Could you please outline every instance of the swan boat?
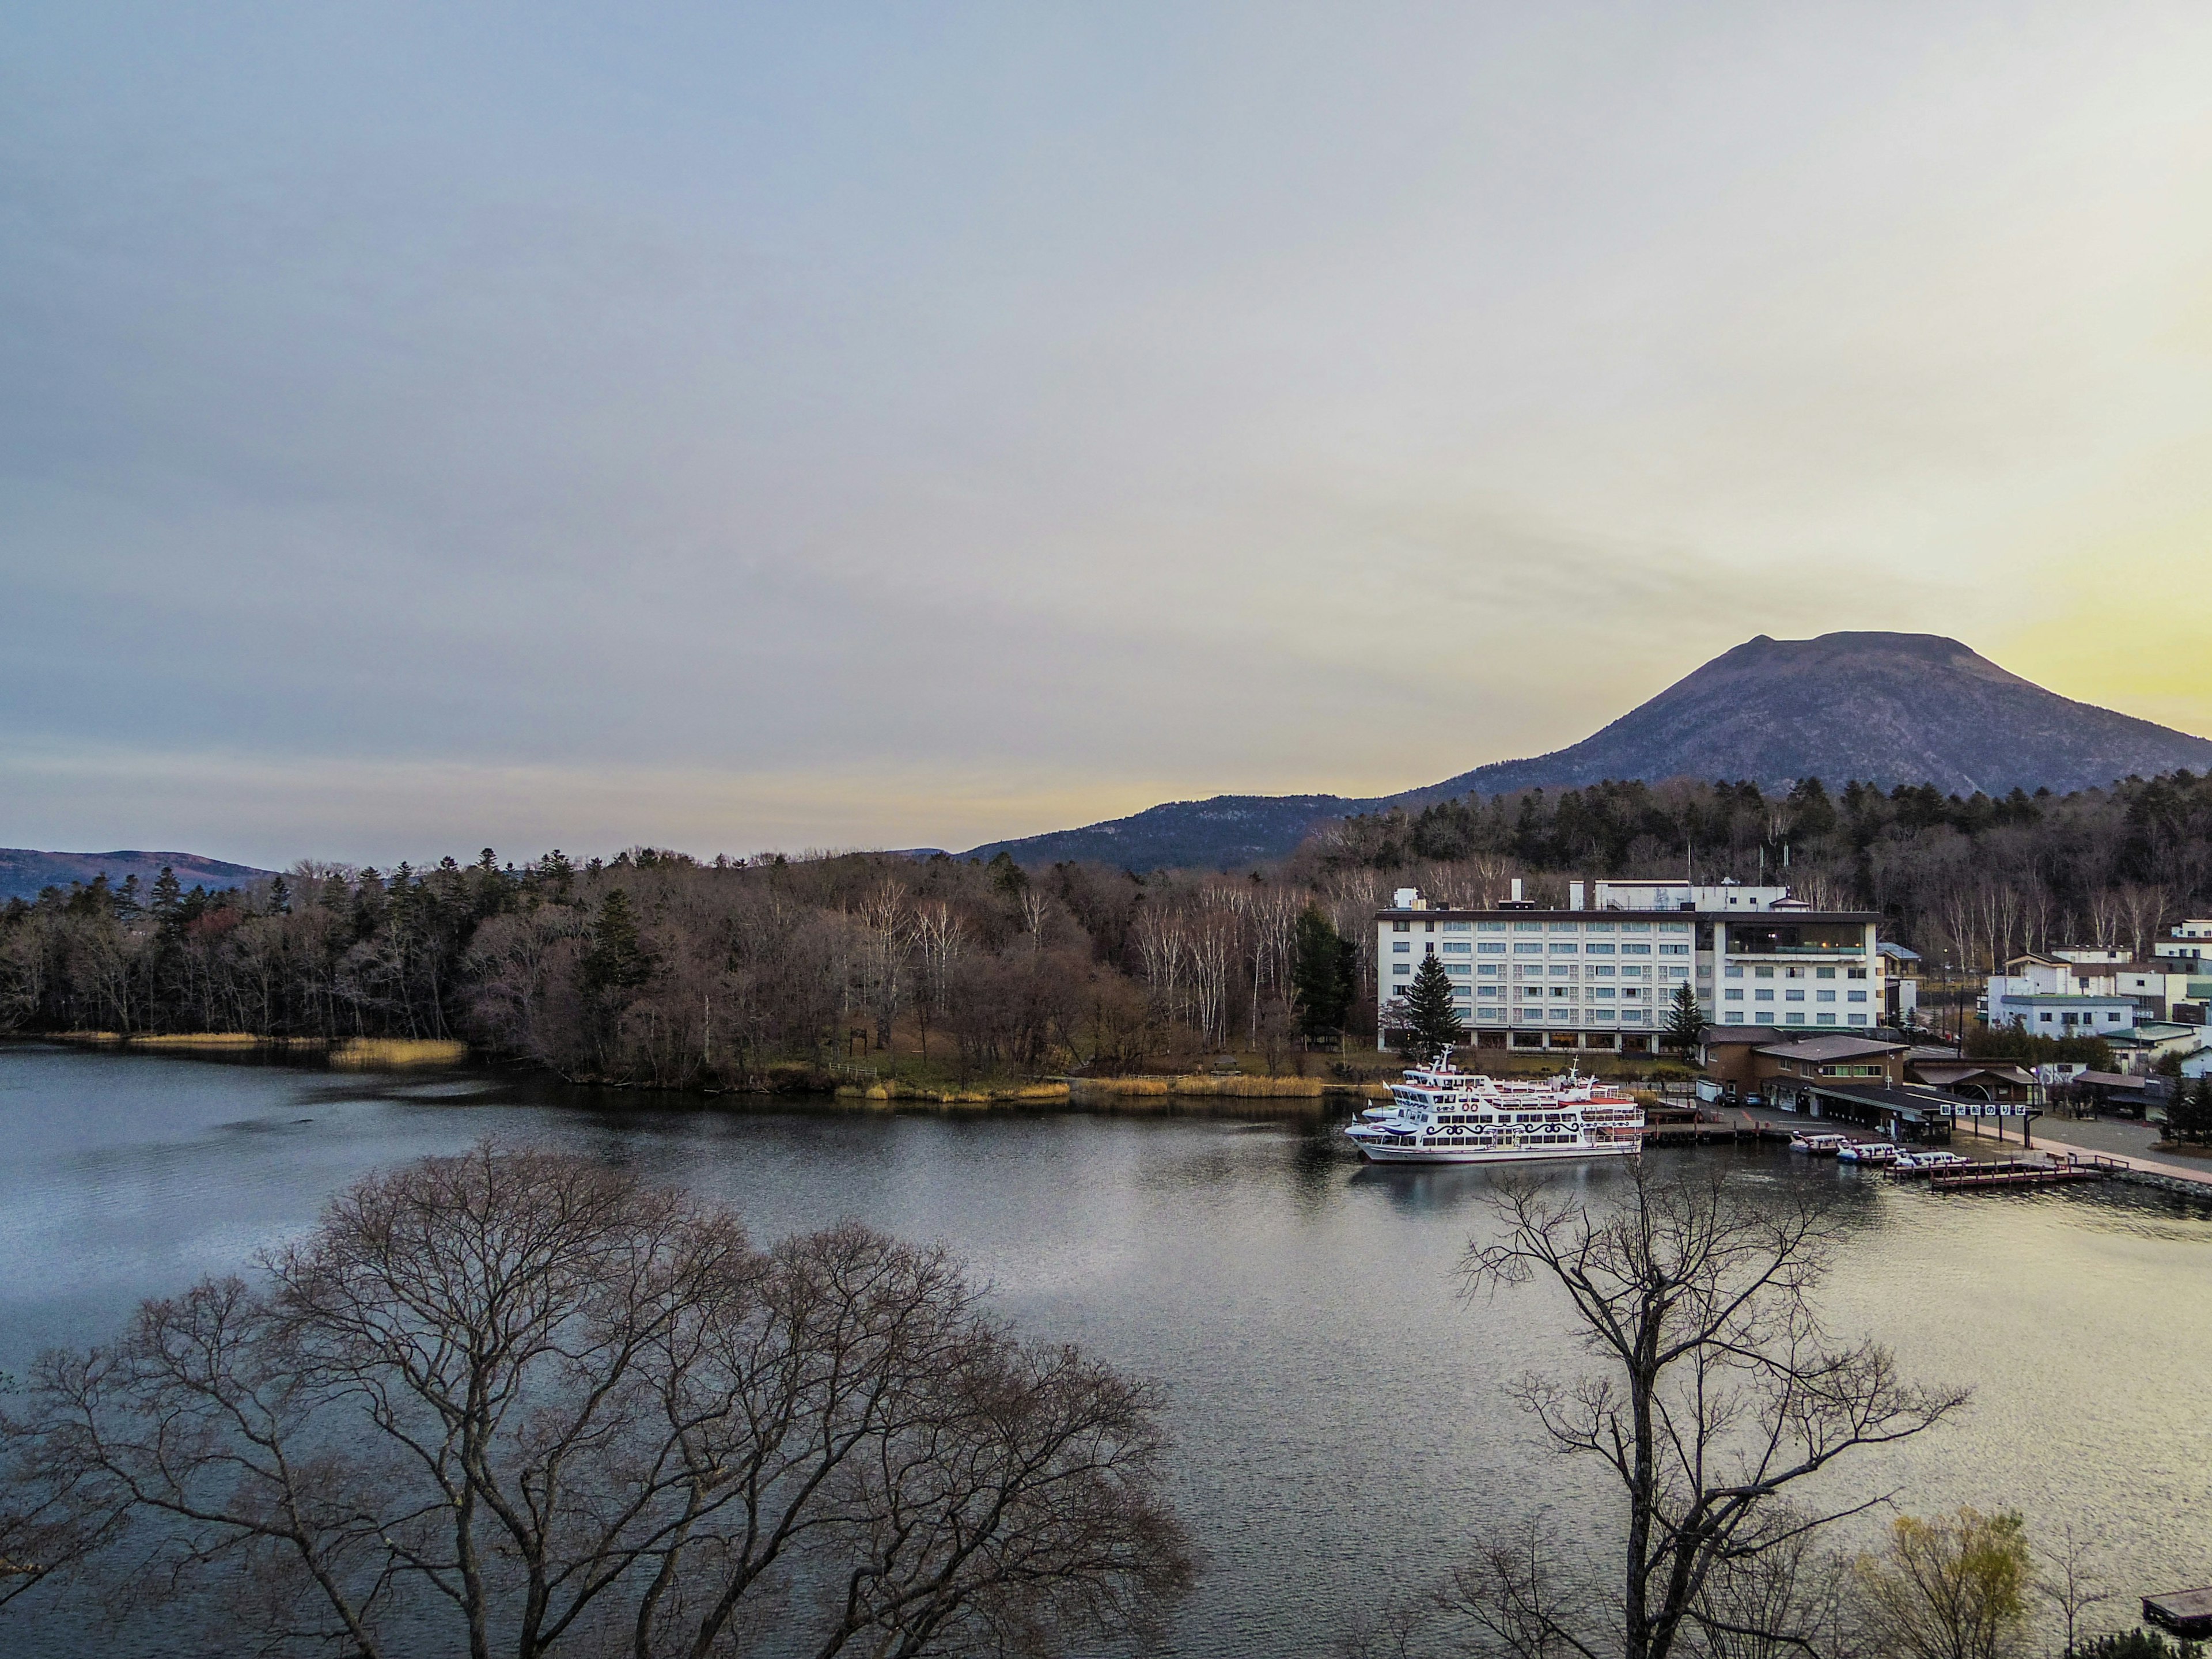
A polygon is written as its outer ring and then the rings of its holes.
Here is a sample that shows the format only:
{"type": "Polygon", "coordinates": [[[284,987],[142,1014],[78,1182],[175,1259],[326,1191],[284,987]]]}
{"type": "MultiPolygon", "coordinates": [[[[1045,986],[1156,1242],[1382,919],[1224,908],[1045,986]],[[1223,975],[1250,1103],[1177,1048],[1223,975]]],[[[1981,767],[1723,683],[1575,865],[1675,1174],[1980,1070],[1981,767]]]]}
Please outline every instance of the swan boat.
{"type": "Polygon", "coordinates": [[[1411,1067],[1391,1090],[1391,1104],[1366,1109],[1345,1133],[1369,1162],[1393,1164],[1480,1164],[1565,1159],[1633,1154],[1640,1150],[1645,1117],[1632,1096],[1573,1071],[1549,1080],[1504,1079],[1460,1071],[1443,1057],[1431,1066],[1411,1067]]]}

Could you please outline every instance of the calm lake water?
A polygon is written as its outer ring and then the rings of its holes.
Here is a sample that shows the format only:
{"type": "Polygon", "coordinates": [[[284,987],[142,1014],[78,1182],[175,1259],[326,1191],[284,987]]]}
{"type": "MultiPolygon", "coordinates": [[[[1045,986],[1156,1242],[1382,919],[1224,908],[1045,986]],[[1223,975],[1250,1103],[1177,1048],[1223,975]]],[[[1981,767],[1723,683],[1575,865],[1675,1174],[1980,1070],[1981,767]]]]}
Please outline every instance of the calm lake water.
{"type": "MultiPolygon", "coordinates": [[[[897,1116],[835,1111],[666,1110],[478,1073],[377,1077],[12,1046],[0,1054],[0,1367],[19,1372],[41,1346],[100,1339],[143,1296],[174,1291],[307,1226],[331,1193],[368,1170],[492,1135],[582,1151],[723,1199],[763,1238],[848,1217],[958,1249],[1025,1329],[1084,1345],[1169,1387],[1184,1512],[1209,1553],[1207,1571],[1175,1632],[1182,1656],[1327,1653],[1362,1611],[1440,1572],[1473,1528],[1542,1509],[1599,1514],[1602,1489],[1538,1448],[1501,1386],[1525,1370],[1578,1365],[1559,1303],[1534,1288],[1467,1305],[1455,1300],[1450,1270],[1484,1215],[1490,1171],[1364,1170],[1340,1150],[1333,1127],[1211,1116],[897,1116]]],[[[1653,1153],[1722,1162],[1747,1187],[1810,1182],[1831,1194],[1851,1235],[1824,1304],[1838,1333],[1875,1334],[1918,1376],[1978,1385],[1966,1422],[1844,1469],[1838,1491],[1902,1490],[1908,1508],[2015,1506],[2045,1535],[2067,1520],[2104,1547],[2127,1594],[2212,1581],[2212,1217],[2175,1200],[2131,1191],[1941,1197],[1778,1149],[1653,1153]]],[[[1561,1172],[1601,1191],[1618,1172],[1561,1172]]]]}

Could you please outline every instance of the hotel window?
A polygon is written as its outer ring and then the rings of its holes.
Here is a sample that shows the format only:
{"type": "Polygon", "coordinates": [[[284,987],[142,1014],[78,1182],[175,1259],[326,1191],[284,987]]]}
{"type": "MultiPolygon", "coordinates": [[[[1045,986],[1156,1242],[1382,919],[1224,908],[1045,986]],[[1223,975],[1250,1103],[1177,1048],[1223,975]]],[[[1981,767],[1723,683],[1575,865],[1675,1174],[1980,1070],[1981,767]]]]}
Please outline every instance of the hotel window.
{"type": "Polygon", "coordinates": [[[1613,987],[1593,987],[1590,994],[1595,998],[1610,1000],[1614,998],[1616,994],[1613,987]]]}
{"type": "Polygon", "coordinates": [[[1739,1001],[1743,1000],[1744,992],[1741,988],[1728,988],[1723,994],[1724,1000],[1739,1001]]]}
{"type": "Polygon", "coordinates": [[[1770,979],[1775,976],[1775,969],[1770,966],[1759,966],[1753,969],[1754,977],[1770,979]]]}
{"type": "Polygon", "coordinates": [[[1460,941],[1446,941],[1443,948],[1446,955],[1468,955],[1473,951],[1470,943],[1460,941]]]}
{"type": "Polygon", "coordinates": [[[1621,954],[1626,955],[1649,956],[1652,954],[1652,948],[1649,944],[1626,943],[1621,947],[1621,954]]]}
{"type": "Polygon", "coordinates": [[[1477,972],[1480,976],[1502,976],[1504,971],[1502,964],[1486,963],[1477,964],[1477,972]]]}
{"type": "Polygon", "coordinates": [[[1504,955],[1506,948],[1503,942],[1486,941],[1477,942],[1476,953],[1482,955],[1504,955]]]}
{"type": "Polygon", "coordinates": [[[1580,923],[1555,921],[1550,924],[1550,932],[1556,933],[1575,933],[1580,932],[1580,923]]]}
{"type": "Polygon", "coordinates": [[[1868,993],[1861,990],[1853,990],[1847,993],[1847,1000],[1856,1003],[1865,1003],[1868,1000],[1868,993]]]}
{"type": "Polygon", "coordinates": [[[1724,977],[1734,978],[1741,978],[1744,975],[1744,968],[1739,964],[1730,964],[1723,969],[1724,977]]]}
{"type": "Polygon", "coordinates": [[[1514,931],[1517,933],[1541,933],[1543,929],[1543,923],[1534,921],[1519,921],[1513,924],[1514,931]]]}
{"type": "Polygon", "coordinates": [[[1550,970],[1551,976],[1554,978],[1572,978],[1576,976],[1576,968],[1571,964],[1553,965],[1550,970]]]}
{"type": "Polygon", "coordinates": [[[1821,1012],[1817,1015],[1817,1023],[1821,1024],[1831,1025],[1837,1024],[1837,1016],[1831,1012],[1821,1012]]]}
{"type": "Polygon", "coordinates": [[[1587,954],[1611,956],[1615,953],[1615,946],[1610,943],[1591,942],[1586,947],[1587,954]]]}
{"type": "Polygon", "coordinates": [[[1829,967],[1820,967],[1816,969],[1816,977],[1825,980],[1832,980],[1837,977],[1835,969],[1829,967]]]}
{"type": "Polygon", "coordinates": [[[1503,988],[1498,985],[1485,984],[1476,988],[1477,995],[1483,998],[1494,999],[1503,996],[1503,988]]]}
{"type": "Polygon", "coordinates": [[[1393,931],[1399,933],[1406,933],[1410,931],[1410,921],[1401,920],[1392,922],[1393,931]]]}
{"type": "Polygon", "coordinates": [[[1542,955],[1543,948],[1540,943],[1516,943],[1514,949],[1516,955],[1542,955]]]}
{"type": "Polygon", "coordinates": [[[1466,978],[1471,976],[1471,964],[1457,963],[1449,963],[1444,967],[1448,975],[1456,978],[1466,978]]]}
{"type": "Polygon", "coordinates": [[[1857,980],[1863,980],[1868,977],[1868,970],[1863,968],[1850,968],[1845,970],[1847,978],[1857,980]]]}
{"type": "Polygon", "coordinates": [[[1866,1014],[1854,1013],[1848,1016],[1848,1023],[1854,1025],[1866,1025],[1869,1022],[1869,1018],[1866,1014]]]}
{"type": "Polygon", "coordinates": [[[1392,947],[1394,953],[1401,955],[1410,953],[1411,943],[1408,939],[1394,941],[1392,947]]]}
{"type": "Polygon", "coordinates": [[[1472,926],[1471,922],[1447,921],[1443,926],[1443,931],[1447,933],[1466,933],[1471,931],[1472,926]]]}
{"type": "Polygon", "coordinates": [[[1393,963],[1392,972],[1395,976],[1409,976],[1412,971],[1411,965],[1408,962],[1393,963]]]}
{"type": "Polygon", "coordinates": [[[1659,953],[1663,955],[1686,956],[1691,949],[1687,944],[1674,944],[1662,942],[1658,947],[1659,953]]]}
{"type": "Polygon", "coordinates": [[[1771,1002],[1774,1000],[1774,994],[1771,989],[1765,988],[1760,988],[1756,991],[1754,1000],[1762,1002],[1771,1002]]]}
{"type": "Polygon", "coordinates": [[[1816,993],[1816,1000],[1824,1003],[1834,1003],[1837,999],[1837,994],[1832,990],[1820,990],[1816,993]]]}
{"type": "Polygon", "coordinates": [[[1805,1000],[1805,993],[1802,990],[1792,988],[1785,992],[1785,1000],[1792,1002],[1802,1002],[1805,1000]]]}
{"type": "Polygon", "coordinates": [[[1612,978],[1616,976],[1616,969],[1609,965],[1593,965],[1587,969],[1588,975],[1592,977],[1603,978],[1612,978]]]}
{"type": "Polygon", "coordinates": [[[1556,956],[1571,956],[1577,954],[1577,945],[1572,943],[1555,943],[1550,945],[1550,953],[1556,956]]]}

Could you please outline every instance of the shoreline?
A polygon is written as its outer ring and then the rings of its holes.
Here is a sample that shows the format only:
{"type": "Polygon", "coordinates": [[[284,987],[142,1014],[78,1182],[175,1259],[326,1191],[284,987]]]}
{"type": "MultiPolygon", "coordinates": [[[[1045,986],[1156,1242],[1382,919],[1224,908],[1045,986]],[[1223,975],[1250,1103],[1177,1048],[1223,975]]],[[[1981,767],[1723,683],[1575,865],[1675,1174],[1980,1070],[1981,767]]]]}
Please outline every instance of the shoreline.
{"type": "MultiPolygon", "coordinates": [[[[1191,1103],[1211,1100],[1247,1113],[1273,1111],[1285,1115],[1322,1115],[1328,1107],[1388,1097],[1388,1086],[1379,1082],[1233,1074],[1159,1073],[1100,1078],[1063,1077],[934,1085],[889,1078],[861,1083],[839,1069],[795,1066],[753,1086],[671,1087],[649,1084],[563,1078],[547,1068],[515,1062],[513,1069],[574,1088],[665,1097],[696,1103],[828,1097],[857,1109],[1062,1109],[1091,1111],[1173,1110],[1191,1103]]],[[[321,1060],[335,1070],[379,1072],[460,1069],[472,1066],[507,1069],[508,1062],[456,1040],[288,1037],[243,1033],[131,1034],[88,1030],[10,1034],[0,1042],[123,1053],[162,1054],[218,1060],[321,1060]]]]}

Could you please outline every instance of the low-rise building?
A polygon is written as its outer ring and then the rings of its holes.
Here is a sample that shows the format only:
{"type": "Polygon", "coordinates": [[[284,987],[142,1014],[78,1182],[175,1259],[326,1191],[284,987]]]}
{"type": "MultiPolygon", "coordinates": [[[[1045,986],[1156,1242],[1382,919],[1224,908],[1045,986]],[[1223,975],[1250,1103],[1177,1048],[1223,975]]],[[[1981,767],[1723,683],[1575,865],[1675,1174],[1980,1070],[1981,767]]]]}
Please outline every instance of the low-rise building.
{"type": "Polygon", "coordinates": [[[2179,959],[2192,964],[2212,964],[2212,920],[2193,919],[2178,923],[2160,935],[2153,944],[2152,953],[2154,957],[2179,959]]]}
{"type": "MultiPolygon", "coordinates": [[[[2053,996],[2124,1000],[2134,1006],[2135,1018],[2201,1023],[2211,982],[2184,959],[2136,961],[2084,949],[2019,957],[2006,963],[2006,973],[1989,979],[1983,1010],[1990,1024],[2022,1024],[2041,1034],[2045,1024],[2063,1024],[2063,1021],[2016,1018],[2026,1008],[2025,998],[2053,996]]],[[[2130,1022],[2100,1019],[2094,1021],[2099,1031],[2128,1029],[2130,1022]]]]}
{"type": "Polygon", "coordinates": [[[1777,1079],[1903,1082],[1907,1045],[1886,1030],[1859,1035],[1810,1035],[1780,1026],[1708,1026],[1704,1030],[1694,1058],[1723,1098],[1766,1097],[1770,1085],[1777,1079]]]}

